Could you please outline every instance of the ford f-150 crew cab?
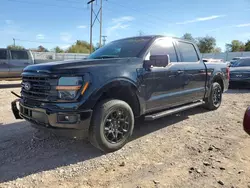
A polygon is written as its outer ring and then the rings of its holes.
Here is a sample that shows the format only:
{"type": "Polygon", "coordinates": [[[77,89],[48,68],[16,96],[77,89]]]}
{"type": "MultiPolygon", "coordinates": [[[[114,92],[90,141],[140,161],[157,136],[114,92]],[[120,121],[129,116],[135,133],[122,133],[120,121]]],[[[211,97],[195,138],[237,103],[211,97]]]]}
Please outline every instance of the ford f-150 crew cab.
{"type": "Polygon", "coordinates": [[[135,118],[143,117],[147,120],[154,120],[168,115],[199,106],[203,106],[211,110],[217,109],[221,105],[223,91],[227,90],[229,79],[229,69],[225,63],[205,64],[202,60],[198,48],[194,43],[180,39],[161,36],[144,36],[123,39],[111,42],[93,53],[85,60],[54,62],[29,66],[25,68],[22,74],[22,87],[20,99],[12,102],[12,109],[16,118],[22,118],[31,123],[34,127],[49,130],[77,130],[87,134],[92,144],[105,152],[111,152],[119,149],[125,145],[133,133],[135,118]],[[15,104],[19,102],[19,109],[15,104]]]}

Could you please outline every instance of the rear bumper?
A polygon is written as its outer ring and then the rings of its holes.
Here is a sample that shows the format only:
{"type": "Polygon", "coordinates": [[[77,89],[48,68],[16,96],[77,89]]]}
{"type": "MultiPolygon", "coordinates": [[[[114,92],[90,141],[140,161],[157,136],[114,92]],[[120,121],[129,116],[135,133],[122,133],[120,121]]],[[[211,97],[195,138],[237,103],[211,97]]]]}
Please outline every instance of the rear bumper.
{"type": "Polygon", "coordinates": [[[74,110],[67,110],[67,111],[59,109],[54,110],[42,108],[33,107],[29,106],[23,104],[21,98],[20,100],[16,100],[12,102],[12,109],[14,116],[18,119],[22,118],[28,121],[33,124],[36,128],[59,129],[65,129],[67,130],[72,129],[79,130],[88,131],[90,124],[92,114],[92,110],[86,110],[82,111],[74,110]],[[73,122],[72,120],[68,121],[62,121],[62,117],[66,117],[65,116],[71,117],[68,119],[73,119],[73,122]],[[17,104],[18,102],[19,104],[19,109],[18,111],[17,104]]]}
{"type": "Polygon", "coordinates": [[[246,88],[250,88],[250,79],[231,79],[229,83],[230,86],[233,87],[239,87],[246,88]]]}
{"type": "Polygon", "coordinates": [[[243,123],[243,127],[246,133],[247,132],[250,136],[250,107],[246,110],[243,123]]]}

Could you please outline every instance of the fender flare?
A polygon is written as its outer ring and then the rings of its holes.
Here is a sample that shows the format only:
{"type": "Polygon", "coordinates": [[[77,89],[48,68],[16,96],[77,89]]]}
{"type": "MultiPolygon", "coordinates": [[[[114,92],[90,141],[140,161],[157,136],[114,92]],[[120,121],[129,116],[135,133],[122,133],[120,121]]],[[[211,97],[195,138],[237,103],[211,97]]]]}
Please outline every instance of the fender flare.
{"type": "Polygon", "coordinates": [[[138,101],[139,105],[140,112],[141,114],[141,101],[138,92],[137,88],[136,83],[129,79],[123,78],[115,78],[111,80],[109,80],[104,84],[100,87],[94,90],[90,96],[89,96],[91,99],[91,107],[94,108],[94,107],[103,94],[104,93],[108,91],[110,89],[114,87],[127,87],[132,90],[129,92],[131,92],[135,93],[137,101],[138,101]]]}

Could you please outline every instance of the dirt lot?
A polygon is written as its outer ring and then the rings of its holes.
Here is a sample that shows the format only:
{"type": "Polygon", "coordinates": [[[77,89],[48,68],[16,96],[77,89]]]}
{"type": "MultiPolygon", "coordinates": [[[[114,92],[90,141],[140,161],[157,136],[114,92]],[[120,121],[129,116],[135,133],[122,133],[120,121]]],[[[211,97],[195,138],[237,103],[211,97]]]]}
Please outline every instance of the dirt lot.
{"type": "Polygon", "coordinates": [[[87,141],[75,140],[44,133],[31,128],[26,122],[15,120],[10,109],[10,103],[15,97],[10,95],[11,90],[18,92],[18,88],[0,89],[0,187],[100,187],[127,187],[131,188],[142,187],[230,187],[250,188],[250,138],[242,129],[242,120],[245,109],[250,103],[250,91],[242,90],[230,90],[224,95],[223,105],[216,111],[211,112],[198,108],[152,122],[145,122],[137,125],[132,139],[122,150],[109,154],[104,154],[90,145],[87,141]]]}

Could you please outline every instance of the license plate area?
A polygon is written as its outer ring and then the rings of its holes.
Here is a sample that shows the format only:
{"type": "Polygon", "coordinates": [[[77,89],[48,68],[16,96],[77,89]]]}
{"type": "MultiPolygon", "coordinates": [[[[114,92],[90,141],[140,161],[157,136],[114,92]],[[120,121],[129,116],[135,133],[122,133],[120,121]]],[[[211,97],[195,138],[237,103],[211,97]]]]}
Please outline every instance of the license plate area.
{"type": "Polygon", "coordinates": [[[25,106],[20,105],[20,111],[21,115],[22,115],[27,118],[38,123],[44,124],[48,124],[48,119],[45,113],[38,111],[36,111],[30,108],[26,108],[25,106]]]}

